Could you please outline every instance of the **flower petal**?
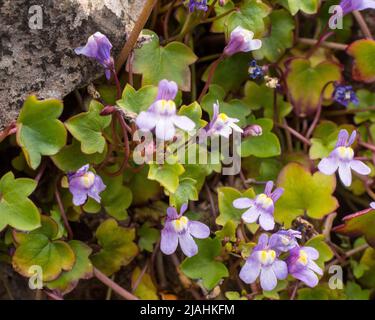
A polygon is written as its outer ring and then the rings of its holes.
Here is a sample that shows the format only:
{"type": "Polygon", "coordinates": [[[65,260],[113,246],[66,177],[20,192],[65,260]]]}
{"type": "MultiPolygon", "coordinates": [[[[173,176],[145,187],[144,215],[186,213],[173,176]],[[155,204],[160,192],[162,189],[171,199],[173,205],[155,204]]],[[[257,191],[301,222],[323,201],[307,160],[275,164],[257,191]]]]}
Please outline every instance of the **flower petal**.
{"type": "Polygon", "coordinates": [[[274,202],[275,202],[281,197],[284,192],[284,189],[282,188],[276,188],[272,194],[271,193],[271,198],[273,201],[274,202]]]}
{"type": "Polygon", "coordinates": [[[175,133],[175,128],[173,124],[172,119],[168,117],[169,118],[159,118],[159,120],[156,124],[156,129],[155,133],[157,138],[161,140],[167,141],[172,139],[174,137],[175,133]]]}
{"type": "Polygon", "coordinates": [[[358,173],[362,175],[367,175],[371,173],[371,170],[366,164],[359,160],[352,160],[350,163],[350,165],[351,169],[358,173]]]}
{"type": "Polygon", "coordinates": [[[261,270],[260,277],[260,282],[262,289],[266,291],[270,291],[274,289],[276,287],[277,283],[277,279],[275,274],[271,266],[267,267],[263,267],[261,270]]]}
{"type": "Polygon", "coordinates": [[[305,251],[307,254],[309,258],[310,259],[315,260],[319,258],[319,251],[312,247],[302,247],[301,250],[305,251]]]}
{"type": "Polygon", "coordinates": [[[191,235],[196,238],[203,239],[208,238],[210,234],[210,230],[209,227],[202,223],[198,221],[189,221],[188,229],[191,235]]]}
{"type": "Polygon", "coordinates": [[[194,256],[198,252],[198,248],[194,240],[191,235],[187,232],[183,233],[185,234],[179,234],[178,236],[180,245],[182,250],[184,254],[188,257],[194,256]]]}
{"type": "Polygon", "coordinates": [[[173,116],[173,122],[176,126],[185,131],[190,131],[194,129],[195,128],[195,124],[191,119],[186,116],[182,116],[177,115],[173,116]]]}
{"type": "Polygon", "coordinates": [[[241,197],[243,198],[239,198],[233,201],[233,207],[239,209],[243,209],[248,208],[253,204],[253,200],[245,197],[241,197]]]}
{"type": "Polygon", "coordinates": [[[256,222],[258,218],[261,213],[260,209],[259,211],[255,206],[252,206],[242,214],[242,219],[247,223],[252,223],[256,222]]]}
{"type": "Polygon", "coordinates": [[[274,228],[275,224],[274,220],[274,216],[271,214],[264,212],[262,213],[261,214],[259,220],[259,224],[263,229],[267,231],[275,229],[274,228]]]}
{"type": "Polygon", "coordinates": [[[169,81],[165,79],[164,79],[160,81],[158,85],[158,92],[156,100],[174,100],[176,96],[178,91],[178,87],[175,81],[169,81]]]}
{"type": "Polygon", "coordinates": [[[340,162],[339,165],[339,172],[338,170],[339,176],[343,184],[348,187],[349,186],[351,185],[352,180],[352,176],[350,166],[350,162],[340,162]]]}
{"type": "Polygon", "coordinates": [[[101,178],[101,177],[96,175],[95,177],[93,186],[88,190],[88,195],[99,203],[100,203],[101,199],[102,198],[98,195],[103,191],[104,191],[106,187],[101,178]]]}
{"type": "Polygon", "coordinates": [[[288,270],[286,262],[281,260],[275,260],[273,264],[272,263],[272,268],[277,278],[281,280],[285,279],[288,275],[288,270]]]}
{"type": "Polygon", "coordinates": [[[256,247],[254,249],[258,250],[263,249],[267,246],[269,237],[268,236],[268,235],[264,233],[260,235],[258,239],[258,243],[256,247]]]}
{"type": "Polygon", "coordinates": [[[161,233],[161,237],[160,248],[163,253],[167,255],[169,255],[175,252],[178,244],[178,237],[177,233],[173,230],[173,226],[169,223],[171,222],[166,222],[165,226],[161,233]]]}
{"type": "Polygon", "coordinates": [[[266,184],[264,191],[264,193],[268,196],[270,196],[274,185],[274,182],[272,181],[268,181],[266,184]]]}
{"type": "Polygon", "coordinates": [[[320,275],[323,275],[323,271],[315,262],[310,260],[307,266],[310,269],[316,273],[320,275]]]}
{"type": "Polygon", "coordinates": [[[347,146],[349,146],[353,144],[355,140],[357,134],[355,130],[351,133],[351,134],[347,144],[347,146]]]}
{"type": "Polygon", "coordinates": [[[157,117],[154,113],[146,111],[142,111],[137,117],[136,119],[136,123],[139,129],[140,128],[142,130],[149,130],[149,131],[155,128],[157,121],[157,117]]]}
{"type": "Polygon", "coordinates": [[[303,282],[308,286],[310,287],[314,287],[318,284],[319,280],[317,276],[314,272],[309,269],[305,268],[297,272],[292,273],[293,277],[303,282]]]}
{"type": "Polygon", "coordinates": [[[246,262],[240,271],[239,276],[241,280],[248,284],[252,283],[256,280],[259,275],[261,269],[261,265],[255,258],[251,258],[246,260],[246,262]]]}
{"type": "Polygon", "coordinates": [[[260,49],[262,46],[262,41],[258,39],[254,39],[249,42],[249,46],[247,51],[251,51],[260,49]]]}
{"type": "Polygon", "coordinates": [[[179,216],[175,207],[168,207],[167,210],[167,217],[172,220],[175,219],[177,219],[179,216]]]}
{"type": "Polygon", "coordinates": [[[346,143],[348,139],[349,135],[347,130],[346,129],[342,129],[339,131],[338,138],[336,145],[336,148],[340,146],[346,146],[346,143]]]}
{"type": "Polygon", "coordinates": [[[334,157],[327,157],[325,158],[324,158],[319,162],[318,167],[319,171],[326,175],[331,175],[337,170],[339,165],[339,161],[334,157]]]}

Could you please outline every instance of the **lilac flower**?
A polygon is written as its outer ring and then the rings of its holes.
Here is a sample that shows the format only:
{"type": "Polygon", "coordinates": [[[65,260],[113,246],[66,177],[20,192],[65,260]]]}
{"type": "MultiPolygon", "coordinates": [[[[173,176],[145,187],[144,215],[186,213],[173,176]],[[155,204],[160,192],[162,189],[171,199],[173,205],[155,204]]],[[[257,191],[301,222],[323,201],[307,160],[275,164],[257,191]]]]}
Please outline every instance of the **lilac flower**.
{"type": "Polygon", "coordinates": [[[76,54],[81,55],[81,54],[94,59],[102,65],[105,69],[105,74],[107,79],[110,79],[111,73],[114,69],[114,62],[112,57],[110,53],[112,45],[106,36],[99,32],[97,32],[90,36],[85,46],[76,48],[75,51],[76,54]]]}
{"type": "Polygon", "coordinates": [[[342,105],[346,107],[347,107],[350,102],[358,106],[359,102],[359,101],[356,94],[353,89],[350,85],[344,86],[346,85],[335,84],[335,89],[333,93],[333,99],[342,105]]]}
{"type": "Polygon", "coordinates": [[[193,238],[203,239],[209,237],[210,233],[210,229],[204,224],[198,221],[191,221],[183,215],[187,208],[187,203],[181,206],[180,213],[179,215],[174,207],[169,207],[167,210],[167,215],[164,227],[161,233],[161,239],[160,248],[163,253],[169,255],[175,252],[179,241],[182,250],[185,255],[189,257],[193,256],[198,253],[198,248],[193,238]]]}
{"type": "Polygon", "coordinates": [[[262,127],[256,124],[246,126],[243,132],[243,137],[257,136],[261,136],[263,132],[262,129],[262,127]]]}
{"type": "Polygon", "coordinates": [[[262,234],[259,238],[257,246],[255,246],[250,256],[246,261],[240,272],[239,276],[246,284],[254,283],[260,274],[260,284],[263,290],[269,291],[274,289],[277,284],[277,279],[282,280],[286,278],[288,274],[287,263],[277,258],[277,252],[272,248],[271,239],[269,244],[267,234],[262,234]]]}
{"type": "Polygon", "coordinates": [[[353,11],[360,11],[371,8],[374,9],[375,9],[375,1],[373,0],[342,0],[340,3],[340,5],[343,11],[344,16],[345,15],[353,11]]]}
{"type": "Polygon", "coordinates": [[[291,229],[287,230],[280,230],[271,236],[270,242],[271,242],[274,248],[277,252],[287,252],[294,248],[294,247],[298,246],[297,240],[295,239],[301,239],[301,232],[291,229]]]}
{"type": "Polygon", "coordinates": [[[213,104],[213,114],[212,118],[210,122],[206,128],[206,135],[209,136],[216,135],[220,135],[226,138],[229,138],[233,131],[242,133],[243,131],[236,123],[240,121],[235,118],[228,117],[226,114],[222,113],[219,114],[219,102],[213,104]]]}
{"type": "Polygon", "coordinates": [[[250,63],[248,71],[249,73],[250,78],[254,80],[257,79],[262,78],[264,74],[262,67],[257,64],[256,60],[252,60],[250,63]]]}
{"type": "Polygon", "coordinates": [[[87,197],[91,197],[96,201],[100,203],[101,199],[99,195],[106,187],[103,182],[100,176],[94,174],[93,172],[89,171],[89,165],[87,164],[82,167],[73,173],[68,173],[69,190],[73,196],[73,205],[78,206],[82,205],[87,201],[87,197]]]}
{"type": "Polygon", "coordinates": [[[149,131],[155,129],[156,138],[167,141],[170,140],[175,136],[176,126],[185,131],[190,131],[195,128],[195,124],[192,120],[185,116],[176,115],[176,106],[173,100],[176,97],[178,90],[177,84],[173,81],[164,80],[159,81],[158,93],[157,98],[147,111],[141,112],[136,119],[136,123],[139,128],[144,131],[149,131]]]}
{"type": "Polygon", "coordinates": [[[371,208],[374,209],[375,209],[375,202],[371,202],[370,205],[371,208]]]}
{"type": "Polygon", "coordinates": [[[316,274],[323,275],[322,269],[313,261],[319,258],[319,252],[315,249],[311,247],[294,247],[290,252],[288,259],[287,257],[288,272],[295,278],[303,282],[310,287],[315,287],[318,283],[319,280],[316,274]]]}
{"type": "Polygon", "coordinates": [[[258,39],[253,39],[254,33],[239,26],[238,25],[231,33],[229,41],[227,45],[224,49],[224,55],[229,56],[239,52],[247,52],[260,49],[262,45],[262,41],[258,39]]]}
{"type": "Polygon", "coordinates": [[[207,11],[208,9],[207,0],[200,0],[202,1],[196,0],[189,0],[189,5],[188,3],[189,11],[192,12],[196,9],[197,10],[203,11],[207,11]]]}
{"type": "Polygon", "coordinates": [[[350,146],[354,143],[356,135],[356,131],[353,131],[348,141],[349,134],[347,130],[343,129],[344,130],[340,130],[335,148],[328,157],[322,159],[318,165],[319,171],[326,175],[333,175],[338,169],[339,176],[342,182],[346,186],[351,186],[352,178],[351,169],[358,173],[362,175],[368,175],[372,170],[360,160],[354,160],[354,151],[350,146]]]}
{"type": "Polygon", "coordinates": [[[259,223],[262,228],[267,231],[269,230],[273,230],[275,224],[274,219],[274,206],[275,202],[279,199],[282,194],[284,190],[281,188],[276,188],[274,192],[272,192],[273,185],[274,185],[272,181],[268,181],[265,187],[264,193],[257,195],[255,199],[245,198],[240,198],[233,201],[233,206],[238,209],[250,208],[243,213],[242,218],[246,223],[252,223],[256,222],[259,217],[259,223]]]}

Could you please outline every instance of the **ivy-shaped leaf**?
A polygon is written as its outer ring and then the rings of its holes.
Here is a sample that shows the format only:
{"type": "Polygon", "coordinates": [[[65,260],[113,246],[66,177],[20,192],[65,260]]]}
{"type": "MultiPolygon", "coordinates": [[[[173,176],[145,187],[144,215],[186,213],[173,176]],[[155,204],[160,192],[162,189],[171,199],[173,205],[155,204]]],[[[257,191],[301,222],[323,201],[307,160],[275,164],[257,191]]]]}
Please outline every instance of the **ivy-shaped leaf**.
{"type": "Polygon", "coordinates": [[[167,163],[161,164],[151,163],[149,167],[148,179],[158,181],[168,192],[172,193],[176,192],[179,185],[179,176],[183,174],[185,170],[181,164],[177,163],[171,164],[167,163]]]}
{"type": "MultiPolygon", "coordinates": [[[[297,115],[301,116],[309,116],[315,113],[315,112],[319,106],[321,93],[323,89],[329,82],[333,81],[340,82],[342,77],[341,72],[341,66],[334,62],[326,60],[315,65],[310,60],[303,58],[294,58],[289,61],[287,65],[286,76],[286,81],[288,88],[289,101],[291,102],[297,115]]],[[[332,84],[327,86],[324,92],[324,99],[330,100],[334,89],[332,84]]]]}
{"type": "MultiPolygon", "coordinates": [[[[238,10],[236,10],[232,13],[214,22],[212,29],[212,31],[217,32],[224,32],[228,35],[238,26],[245,28],[254,32],[256,37],[263,35],[265,28],[265,23],[264,19],[270,14],[271,10],[272,9],[260,0],[245,0],[238,5],[238,10]]],[[[227,10],[235,7],[232,1],[229,1],[230,4],[227,4],[225,8],[227,12],[227,10]]],[[[217,14],[224,13],[224,12],[216,7],[217,14]]]]}
{"type": "Polygon", "coordinates": [[[367,39],[363,39],[355,41],[351,44],[347,50],[348,54],[354,57],[354,62],[352,72],[353,79],[358,81],[362,81],[366,83],[371,83],[375,81],[375,58],[374,60],[375,53],[375,40],[367,39]]]}
{"type": "Polygon", "coordinates": [[[103,130],[108,127],[111,121],[111,116],[101,116],[100,113],[103,108],[102,104],[94,100],[92,100],[90,104],[88,112],[81,113],[72,117],[65,122],[67,128],[74,138],[81,142],[81,148],[82,152],[86,154],[103,153],[106,145],[105,137],[104,139],[103,135],[103,130]]]}
{"type": "Polygon", "coordinates": [[[312,175],[308,169],[297,163],[290,163],[283,168],[279,175],[277,185],[284,188],[284,193],[276,203],[275,210],[275,217],[276,221],[282,224],[287,228],[291,226],[292,221],[297,217],[306,214],[310,217],[316,219],[320,219],[332,212],[338,207],[338,202],[336,198],[332,196],[336,186],[336,179],[334,175],[330,176],[317,172],[312,175]]]}
{"type": "Polygon", "coordinates": [[[110,275],[118,271],[121,267],[129,264],[138,253],[138,247],[133,241],[135,238],[135,229],[131,228],[126,228],[120,227],[114,219],[108,219],[100,225],[96,231],[96,237],[101,248],[99,252],[92,255],[91,260],[97,268],[107,275],[110,275]]]}
{"type": "Polygon", "coordinates": [[[320,4],[320,0],[279,0],[279,2],[289,10],[292,15],[294,15],[300,10],[308,14],[316,14],[318,10],[320,4]]]}
{"type": "Polygon", "coordinates": [[[206,121],[201,119],[202,117],[202,109],[200,105],[196,102],[194,102],[189,105],[182,105],[178,111],[178,114],[186,116],[192,120],[196,125],[196,129],[201,128],[199,127],[204,127],[207,123],[206,121]]]}
{"type": "Polygon", "coordinates": [[[24,233],[15,233],[14,236],[17,242],[17,248],[13,256],[12,261],[13,268],[22,275],[30,278],[35,272],[34,266],[40,266],[42,270],[42,277],[43,281],[50,281],[54,280],[64,271],[68,271],[72,269],[76,261],[76,257],[74,252],[68,243],[60,240],[54,240],[58,233],[58,225],[49,217],[43,216],[41,227],[28,234],[24,233]]]}
{"type": "Polygon", "coordinates": [[[333,231],[342,234],[352,237],[364,236],[367,242],[373,247],[375,247],[375,210],[369,209],[363,210],[350,215],[345,216],[343,219],[344,224],[338,226],[333,229],[333,231]]]}
{"type": "MultiPolygon", "coordinates": [[[[349,104],[348,109],[357,109],[357,108],[361,109],[370,107],[375,106],[375,93],[369,91],[365,89],[361,89],[356,92],[359,101],[359,105],[349,104]]],[[[363,112],[356,112],[355,116],[354,117],[354,121],[356,124],[360,124],[368,120],[372,122],[375,122],[375,111],[365,111],[363,112]]]]}
{"type": "Polygon", "coordinates": [[[139,237],[138,245],[141,250],[145,250],[149,252],[153,252],[154,244],[157,242],[160,237],[160,231],[154,228],[152,228],[148,222],[146,222],[139,228],[137,232],[139,237]]]}
{"type": "Polygon", "coordinates": [[[356,283],[352,281],[348,281],[345,285],[345,293],[348,299],[351,300],[369,300],[371,291],[369,290],[363,289],[356,283]]]}
{"type": "Polygon", "coordinates": [[[305,246],[309,246],[315,248],[319,253],[319,258],[315,261],[318,265],[320,267],[324,270],[324,263],[330,260],[334,257],[334,254],[330,247],[329,247],[325,241],[325,239],[324,235],[318,235],[308,240],[305,244],[305,246]]]}
{"type": "Polygon", "coordinates": [[[59,291],[63,295],[64,295],[72,291],[77,285],[80,279],[88,279],[92,277],[93,273],[93,267],[89,257],[92,251],[92,249],[82,242],[77,240],[73,240],[68,243],[73,250],[76,257],[76,260],[71,270],[63,272],[57,279],[52,281],[45,284],[49,289],[59,291]]]}
{"type": "Polygon", "coordinates": [[[233,208],[233,201],[241,197],[255,198],[255,194],[252,188],[249,189],[242,193],[236,189],[231,187],[220,187],[217,189],[218,195],[218,204],[220,213],[216,220],[216,224],[223,226],[229,221],[232,221],[237,226],[241,221],[241,217],[244,211],[244,210],[233,208]]]}
{"type": "MultiPolygon", "coordinates": [[[[157,289],[153,282],[151,277],[148,273],[144,273],[135,290],[134,289],[134,294],[138,297],[143,300],[158,300],[157,289]]],[[[139,276],[141,275],[141,271],[139,267],[136,267],[133,272],[131,277],[132,287],[134,287],[134,286],[138,280],[139,276]]]]}
{"type": "Polygon", "coordinates": [[[147,85],[157,85],[160,80],[165,79],[172,80],[176,82],[181,90],[186,91],[190,91],[191,83],[191,75],[189,65],[195,62],[198,59],[192,50],[181,42],[170,42],[164,47],[160,46],[157,34],[149,30],[144,30],[141,32],[145,35],[151,36],[151,40],[140,48],[134,50],[133,72],[142,74],[142,86],[147,85]]]}
{"type": "Polygon", "coordinates": [[[34,96],[29,96],[24,103],[19,115],[17,122],[17,143],[23,150],[27,163],[32,169],[36,169],[39,165],[41,161],[41,157],[45,155],[49,156],[54,155],[66,144],[67,133],[63,123],[57,119],[61,114],[63,110],[63,105],[61,101],[53,99],[51,99],[40,101],[34,96]]]}
{"type": "Polygon", "coordinates": [[[254,51],[254,57],[260,60],[266,57],[269,61],[274,62],[278,61],[281,56],[285,53],[286,49],[293,47],[293,31],[295,27],[293,19],[287,11],[283,10],[274,10],[270,15],[271,24],[271,28],[270,35],[262,39],[262,47],[258,50],[254,51]]]}
{"type": "Polygon", "coordinates": [[[8,225],[16,229],[24,231],[29,231],[38,228],[41,222],[40,218],[40,214],[37,208],[32,201],[28,198],[35,189],[37,185],[36,180],[25,178],[21,178],[15,179],[13,172],[9,172],[0,179],[0,231],[8,225]]]}
{"type": "Polygon", "coordinates": [[[221,254],[221,245],[219,239],[212,239],[208,238],[203,240],[196,240],[198,247],[198,253],[194,256],[190,258],[186,258],[181,265],[181,269],[184,274],[190,278],[195,279],[201,279],[204,287],[208,290],[212,290],[221,280],[223,277],[227,277],[229,274],[227,269],[225,265],[220,262],[214,259],[221,254]]]}
{"type": "Polygon", "coordinates": [[[122,98],[116,102],[118,106],[122,108],[128,112],[132,112],[137,114],[143,111],[147,110],[154,101],[157,95],[157,87],[149,85],[143,87],[136,91],[130,84],[127,84],[122,94],[122,98]]]}
{"type": "Polygon", "coordinates": [[[265,158],[277,156],[281,154],[281,150],[280,143],[278,138],[275,134],[271,132],[273,125],[273,121],[270,119],[258,119],[251,122],[259,125],[262,127],[262,135],[258,136],[251,136],[244,139],[241,144],[241,157],[247,157],[251,155],[261,158],[265,158]]]}
{"type": "Polygon", "coordinates": [[[75,139],[73,139],[71,144],[64,147],[55,155],[51,157],[52,160],[57,167],[64,172],[75,171],[77,170],[86,164],[99,164],[105,159],[107,151],[107,147],[105,145],[104,151],[101,153],[86,154],[81,151],[81,146],[80,142],[75,139]]]}
{"type": "Polygon", "coordinates": [[[196,188],[196,182],[194,179],[188,178],[184,178],[180,180],[179,185],[175,193],[170,194],[170,205],[176,207],[178,211],[183,203],[188,203],[189,200],[196,201],[198,200],[198,192],[196,188]]]}

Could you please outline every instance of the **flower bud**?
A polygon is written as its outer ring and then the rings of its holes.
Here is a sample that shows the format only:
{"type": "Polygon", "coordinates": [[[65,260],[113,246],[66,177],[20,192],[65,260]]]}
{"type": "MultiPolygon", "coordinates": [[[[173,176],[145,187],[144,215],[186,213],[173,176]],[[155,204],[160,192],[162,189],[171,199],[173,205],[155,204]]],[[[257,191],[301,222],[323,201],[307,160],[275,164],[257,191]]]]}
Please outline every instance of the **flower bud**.
{"type": "Polygon", "coordinates": [[[243,133],[242,135],[244,138],[254,136],[261,136],[262,134],[262,127],[256,124],[252,124],[254,125],[250,125],[245,128],[243,133]]]}

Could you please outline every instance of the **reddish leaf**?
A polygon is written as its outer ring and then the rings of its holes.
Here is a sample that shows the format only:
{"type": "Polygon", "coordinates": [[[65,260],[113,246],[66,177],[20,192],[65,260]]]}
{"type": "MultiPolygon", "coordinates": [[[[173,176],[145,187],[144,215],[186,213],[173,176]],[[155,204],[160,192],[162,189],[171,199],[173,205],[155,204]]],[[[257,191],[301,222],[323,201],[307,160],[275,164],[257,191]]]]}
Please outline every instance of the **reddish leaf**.
{"type": "Polygon", "coordinates": [[[354,79],[358,81],[362,81],[366,83],[370,83],[375,82],[375,41],[368,39],[362,39],[355,42],[351,44],[347,50],[347,53],[353,57],[354,57],[354,61],[352,71],[352,75],[354,79]]]}

